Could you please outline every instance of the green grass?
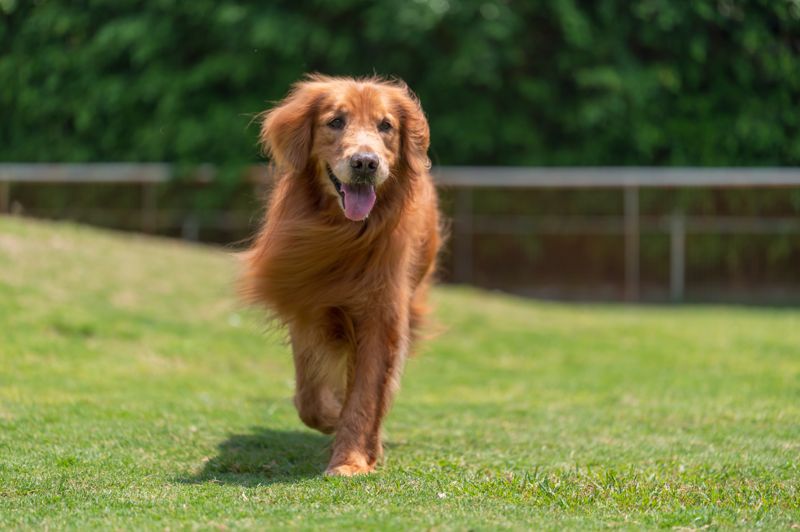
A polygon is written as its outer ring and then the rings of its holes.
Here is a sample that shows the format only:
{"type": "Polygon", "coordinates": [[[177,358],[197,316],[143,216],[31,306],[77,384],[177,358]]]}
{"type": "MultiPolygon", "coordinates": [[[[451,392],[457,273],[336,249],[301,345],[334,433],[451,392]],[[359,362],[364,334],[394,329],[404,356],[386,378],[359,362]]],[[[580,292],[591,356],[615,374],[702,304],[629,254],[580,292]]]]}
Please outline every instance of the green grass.
{"type": "Polygon", "coordinates": [[[800,527],[800,310],[759,308],[579,306],[527,301],[470,289],[439,288],[435,295],[441,332],[409,363],[400,394],[387,423],[387,462],[373,476],[350,479],[321,477],[330,439],[302,427],[292,406],[292,360],[279,332],[269,332],[258,312],[242,309],[233,296],[235,260],[221,250],[62,225],[0,217],[0,527],[138,529],[307,527],[424,528],[778,527],[800,527]]]}

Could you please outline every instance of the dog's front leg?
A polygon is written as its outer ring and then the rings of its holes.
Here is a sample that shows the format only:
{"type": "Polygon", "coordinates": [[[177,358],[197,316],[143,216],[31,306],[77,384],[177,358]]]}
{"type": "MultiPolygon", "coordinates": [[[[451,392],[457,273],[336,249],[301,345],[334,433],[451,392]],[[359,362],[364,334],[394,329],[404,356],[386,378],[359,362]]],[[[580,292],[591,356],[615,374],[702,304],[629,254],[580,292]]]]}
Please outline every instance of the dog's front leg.
{"type": "Polygon", "coordinates": [[[347,397],[337,426],[332,455],[326,474],[348,476],[371,472],[382,455],[381,424],[399,384],[400,375],[404,366],[408,343],[408,319],[407,308],[398,313],[395,308],[357,323],[357,344],[349,373],[347,397]]]}
{"type": "Polygon", "coordinates": [[[345,389],[345,375],[346,361],[344,355],[326,342],[318,330],[295,323],[290,328],[291,340],[295,365],[296,389],[294,401],[301,419],[308,426],[324,433],[331,433],[335,430],[339,417],[345,389]]]}

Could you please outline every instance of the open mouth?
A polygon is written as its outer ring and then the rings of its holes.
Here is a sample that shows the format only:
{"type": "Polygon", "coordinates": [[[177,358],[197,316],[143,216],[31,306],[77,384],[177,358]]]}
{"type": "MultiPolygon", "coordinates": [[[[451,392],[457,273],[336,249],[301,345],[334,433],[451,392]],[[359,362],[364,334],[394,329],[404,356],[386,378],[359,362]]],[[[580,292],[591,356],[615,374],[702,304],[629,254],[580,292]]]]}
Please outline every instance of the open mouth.
{"type": "Polygon", "coordinates": [[[330,180],[333,184],[337,192],[344,201],[344,193],[342,189],[342,183],[335,175],[329,165],[325,165],[327,173],[330,180]]]}
{"type": "Polygon", "coordinates": [[[327,175],[333,184],[340,197],[345,216],[349,219],[355,221],[361,221],[366,219],[374,206],[376,199],[375,187],[371,184],[366,184],[344,183],[336,177],[329,165],[326,164],[327,175]]]}

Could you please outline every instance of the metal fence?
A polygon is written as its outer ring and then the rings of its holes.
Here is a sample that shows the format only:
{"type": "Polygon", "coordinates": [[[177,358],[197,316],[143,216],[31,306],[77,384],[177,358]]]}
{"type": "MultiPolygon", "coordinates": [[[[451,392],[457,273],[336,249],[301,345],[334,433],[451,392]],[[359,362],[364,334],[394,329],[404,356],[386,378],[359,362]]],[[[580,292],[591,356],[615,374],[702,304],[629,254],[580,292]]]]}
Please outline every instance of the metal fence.
{"type": "Polygon", "coordinates": [[[639,191],[643,188],[755,188],[800,187],[800,168],[730,168],[568,167],[550,168],[522,167],[440,167],[433,170],[438,184],[458,189],[454,216],[455,228],[453,247],[455,258],[454,278],[467,284],[472,278],[473,234],[624,234],[625,274],[625,299],[631,301],[639,300],[640,276],[640,236],[643,231],[668,233],[670,238],[670,296],[673,301],[683,301],[685,288],[686,233],[768,234],[800,234],[800,218],[708,217],[689,217],[678,211],[665,218],[643,218],[639,211],[639,191]],[[622,217],[568,217],[548,218],[518,217],[510,218],[473,216],[472,191],[480,188],[533,189],[553,188],[572,189],[619,189],[624,196],[624,213],[622,217]]]}
{"type": "MultiPolygon", "coordinates": [[[[675,302],[683,299],[685,288],[686,235],[708,233],[749,234],[800,234],[800,218],[716,217],[698,217],[676,212],[667,217],[642,217],[639,211],[639,190],[645,188],[755,188],[800,187],[800,168],[717,168],[583,167],[565,168],[507,167],[435,167],[433,172],[437,185],[456,190],[453,243],[454,280],[468,284],[473,278],[474,235],[501,234],[619,234],[624,236],[625,272],[625,297],[631,302],[639,299],[640,275],[639,243],[643,231],[668,233],[670,240],[670,295],[675,302]],[[624,197],[624,212],[622,217],[490,217],[475,215],[473,207],[473,191],[480,188],[519,189],[559,188],[564,189],[618,189],[624,197]]],[[[141,230],[154,232],[159,226],[156,186],[171,179],[172,167],[167,164],[111,163],[76,164],[0,164],[0,213],[9,211],[9,183],[76,184],[131,184],[143,187],[141,210],[141,230]]],[[[210,182],[214,175],[213,167],[203,166],[196,173],[197,182],[210,182]]],[[[248,173],[252,176],[267,176],[262,166],[248,173]]],[[[234,219],[226,217],[226,224],[246,223],[246,218],[234,219]]]]}

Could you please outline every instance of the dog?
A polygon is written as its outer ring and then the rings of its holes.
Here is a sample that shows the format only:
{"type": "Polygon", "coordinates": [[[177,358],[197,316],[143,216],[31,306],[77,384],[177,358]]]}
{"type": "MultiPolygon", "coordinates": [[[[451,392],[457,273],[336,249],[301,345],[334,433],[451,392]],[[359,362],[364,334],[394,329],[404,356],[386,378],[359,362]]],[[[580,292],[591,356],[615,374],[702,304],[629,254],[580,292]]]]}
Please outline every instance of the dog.
{"type": "Polygon", "coordinates": [[[383,455],[381,427],[397,389],[404,364],[426,314],[426,301],[442,239],[437,195],[429,170],[429,126],[417,98],[402,81],[375,78],[359,79],[310,75],[294,85],[285,99],[262,115],[260,142],[272,161],[276,178],[262,227],[245,255],[244,291],[249,300],[263,304],[288,328],[295,368],[296,387],[294,401],[301,420],[309,427],[335,435],[326,475],[347,476],[372,472],[383,455]]]}

